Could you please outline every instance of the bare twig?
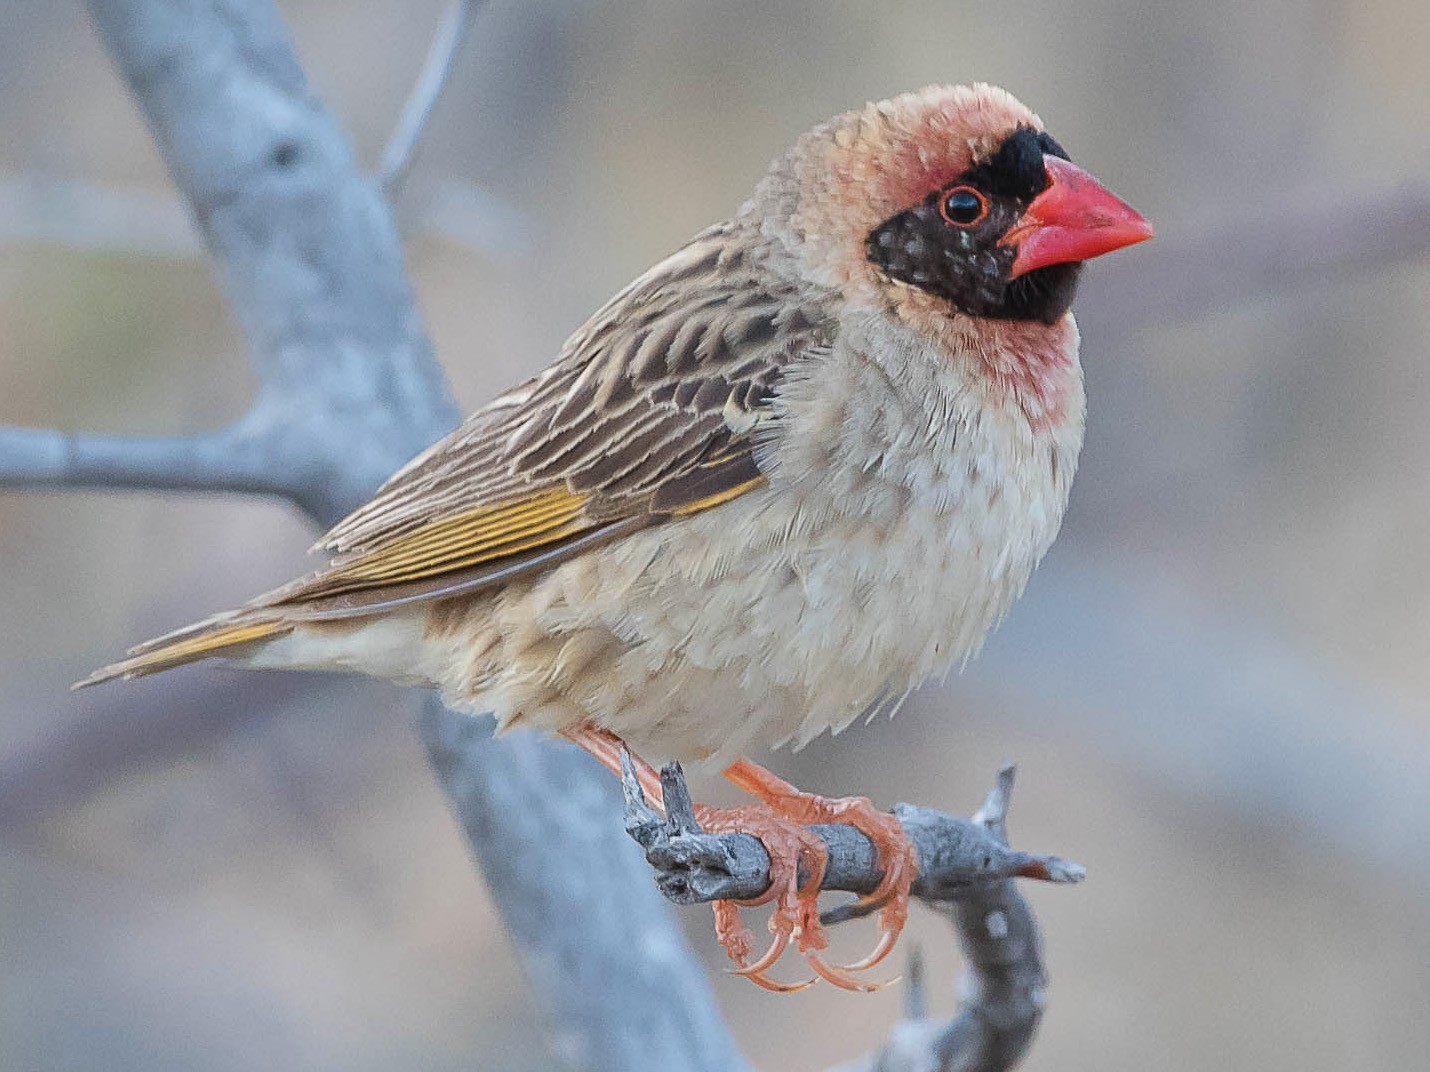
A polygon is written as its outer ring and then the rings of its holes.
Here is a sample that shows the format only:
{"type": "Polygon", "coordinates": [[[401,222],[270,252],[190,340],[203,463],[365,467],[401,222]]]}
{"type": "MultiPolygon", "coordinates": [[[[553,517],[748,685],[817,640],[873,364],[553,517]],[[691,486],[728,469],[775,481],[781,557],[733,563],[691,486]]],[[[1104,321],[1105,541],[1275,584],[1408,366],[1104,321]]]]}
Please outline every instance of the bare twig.
{"type": "Polygon", "coordinates": [[[410,215],[411,223],[405,233],[434,235],[488,254],[505,255],[521,255],[530,251],[534,225],[528,214],[482,187],[456,179],[444,178],[431,183],[412,199],[419,202],[410,215]]]}
{"type": "MultiPolygon", "coordinates": [[[[83,180],[27,173],[0,176],[0,243],[32,243],[90,252],[181,260],[199,259],[206,252],[192,217],[182,201],[164,193],[110,188],[83,180]]],[[[479,186],[454,178],[439,178],[426,186],[404,212],[403,233],[408,235],[431,234],[451,240],[473,250],[496,255],[523,254],[530,248],[532,222],[520,209],[479,186]]]]}
{"type": "MultiPolygon", "coordinates": [[[[689,795],[678,764],[663,770],[666,816],[661,816],[649,807],[632,770],[622,773],[627,831],[643,849],[664,895],[679,904],[756,899],[768,889],[770,859],[762,843],[752,835],[739,833],[709,834],[701,832],[689,807],[689,795]]],[[[1011,851],[989,818],[965,819],[914,805],[900,804],[893,811],[916,849],[919,872],[911,892],[926,902],[960,901],[972,890],[1015,876],[1061,883],[1079,882],[1086,873],[1080,865],[1057,857],[1011,851]]],[[[867,895],[883,878],[874,845],[862,832],[844,823],[812,826],[830,855],[820,888],[867,895]]],[[[825,915],[825,923],[840,923],[874,909],[838,908],[825,915]]],[[[999,780],[1011,779],[1011,768],[999,780]]]]}
{"type": "Polygon", "coordinates": [[[1097,333],[1106,341],[1153,323],[1165,324],[1292,293],[1353,273],[1385,268],[1430,256],[1430,186],[1410,185],[1373,196],[1333,196],[1326,190],[1298,190],[1198,228],[1184,223],[1180,233],[1173,231],[1092,274],[1087,294],[1079,305],[1079,320],[1097,323],[1097,333]]]}
{"type": "MultiPolygon", "coordinates": [[[[845,1072],[1003,1072],[1019,1060],[1031,1042],[1043,1008],[1046,981],[1036,922],[1012,880],[1019,876],[1072,884],[1086,876],[1082,866],[1059,858],[1009,850],[1005,822],[1015,771],[1004,767],[977,814],[968,820],[910,805],[898,805],[894,812],[915,846],[920,870],[912,894],[952,918],[966,957],[962,1006],[954,1021],[939,1025],[925,1018],[921,970],[911,984],[909,1017],[897,1027],[883,1053],[845,1072]]],[[[645,852],[664,894],[678,903],[755,899],[769,887],[769,858],[762,844],[750,834],[703,834],[696,823],[678,764],[662,770],[666,816],[657,815],[647,804],[630,763],[624,763],[622,778],[628,831],[645,852]]],[[[831,856],[820,889],[869,893],[882,877],[873,846],[862,833],[844,824],[813,826],[831,856]]],[[[827,925],[844,921],[864,912],[835,909],[822,917],[827,925]]]]}
{"type": "Polygon", "coordinates": [[[478,11],[485,0],[452,0],[444,12],[420,73],[407,99],[378,165],[377,176],[389,195],[399,187],[414,158],[418,143],[449,76],[456,56],[478,11]]]}
{"type": "Polygon", "coordinates": [[[80,180],[28,173],[0,176],[0,241],[41,243],[88,251],[182,259],[200,256],[203,251],[194,226],[182,204],[172,197],[144,191],[110,189],[80,180]]]}
{"type": "MultiPolygon", "coordinates": [[[[1043,1010],[1046,979],[1040,948],[1040,937],[1032,914],[1010,877],[998,881],[969,884],[948,897],[936,897],[935,909],[948,915],[956,928],[966,958],[960,1010],[952,1021],[942,1022],[926,1017],[922,995],[913,993],[915,975],[911,971],[911,992],[906,1019],[897,1024],[881,1052],[839,1068],[836,1072],[1004,1072],[1019,1062],[1030,1044],[1043,1010]]],[[[971,821],[993,843],[1006,849],[1006,812],[1013,781],[1013,768],[1002,771],[980,810],[971,821]]],[[[917,986],[923,988],[920,971],[917,986]]]]}
{"type": "MultiPolygon", "coordinates": [[[[1006,881],[971,891],[946,907],[958,932],[966,960],[962,984],[963,998],[960,1011],[939,1037],[936,1049],[939,1072],[1001,1072],[1019,1061],[1030,1044],[1042,1012],[1047,981],[1041,955],[1040,937],[1032,912],[1012,881],[1006,881]]],[[[1013,783],[1013,768],[1005,768],[973,821],[984,827],[999,843],[1006,845],[1006,814],[1013,783]]],[[[884,1072],[899,1072],[885,1061],[884,1072]]]]}
{"type": "Polygon", "coordinates": [[[120,437],[64,433],[53,430],[0,427],[0,487],[226,491],[294,497],[290,474],[291,460],[285,466],[273,440],[246,436],[236,429],[194,437],[120,437]]]}

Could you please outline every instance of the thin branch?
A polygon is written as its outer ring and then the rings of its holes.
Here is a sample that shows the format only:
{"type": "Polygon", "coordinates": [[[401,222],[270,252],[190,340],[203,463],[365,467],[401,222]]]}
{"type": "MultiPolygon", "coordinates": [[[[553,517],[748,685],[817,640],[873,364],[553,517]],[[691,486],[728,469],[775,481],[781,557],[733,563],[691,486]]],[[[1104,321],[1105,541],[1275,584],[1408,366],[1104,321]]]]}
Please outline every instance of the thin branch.
{"type": "Polygon", "coordinates": [[[1079,319],[1098,318],[1098,335],[1105,339],[1112,333],[1125,334],[1151,324],[1165,324],[1296,292],[1354,273],[1383,269],[1430,256],[1430,186],[1413,184],[1369,196],[1340,196],[1324,189],[1295,191],[1200,227],[1189,222],[1090,275],[1088,293],[1079,305],[1079,319]]]}
{"type": "MultiPolygon", "coordinates": [[[[928,1018],[924,1010],[922,970],[911,970],[907,1017],[894,1027],[884,1048],[878,1053],[843,1066],[832,1072],[1005,1072],[1021,1060],[1030,1045],[1044,1007],[1047,980],[1041,954],[1041,940],[1032,912],[1011,879],[968,885],[951,898],[938,898],[933,908],[949,917],[956,928],[965,957],[960,1010],[950,1022],[928,1018]]],[[[1003,769],[980,810],[971,820],[991,842],[1006,849],[1005,820],[1013,779],[1012,767],[1003,769]]]]}
{"type": "Polygon", "coordinates": [[[411,235],[428,234],[447,239],[473,250],[492,255],[523,255],[529,252],[533,243],[534,224],[528,214],[482,187],[455,179],[439,179],[408,199],[420,202],[403,213],[408,222],[404,232],[411,235]]]}
{"type": "MultiPolygon", "coordinates": [[[[690,904],[721,900],[753,900],[768,890],[770,859],[762,843],[753,835],[738,833],[708,834],[700,831],[682,804],[689,798],[678,764],[664,770],[662,779],[675,790],[666,789],[666,816],[651,810],[631,770],[622,776],[627,832],[644,850],[662,893],[675,903],[690,904]]],[[[928,902],[955,902],[993,882],[1020,876],[1060,883],[1076,883],[1086,875],[1082,866],[1058,857],[1012,851],[999,836],[992,820],[978,817],[967,819],[913,805],[899,804],[893,812],[914,845],[918,859],[918,874],[911,893],[928,902]]],[[[873,844],[862,832],[847,824],[822,824],[811,827],[830,855],[820,889],[864,895],[874,890],[883,876],[873,844]]],[[[837,908],[825,916],[826,923],[838,923],[864,913],[837,908]]]]}
{"type": "MultiPolygon", "coordinates": [[[[190,214],[181,199],[156,192],[110,188],[85,180],[26,173],[0,176],[0,243],[47,245],[87,252],[188,261],[204,256],[205,249],[190,214]]],[[[465,181],[439,178],[412,198],[404,213],[404,234],[433,234],[487,255],[521,255],[531,246],[532,223],[525,213],[487,190],[465,181]]]]}
{"type": "MultiPolygon", "coordinates": [[[[1080,865],[1055,857],[1015,852],[1008,847],[1005,821],[1015,775],[1012,766],[1003,768],[978,813],[968,820],[910,805],[897,805],[894,813],[915,845],[920,869],[912,894],[951,917],[966,957],[961,1010],[946,1026],[916,1017],[898,1025],[883,1053],[844,1072],[1003,1072],[1017,1063],[1030,1045],[1043,1009],[1046,980],[1035,919],[1012,879],[1026,877],[1061,883],[1078,883],[1086,874],[1080,865]]],[[[681,904],[720,899],[755,899],[769,887],[769,858],[762,844],[749,834],[704,834],[695,823],[683,775],[675,764],[661,772],[667,815],[658,815],[647,804],[632,767],[626,763],[622,778],[628,833],[642,847],[664,895],[681,904]]],[[[820,889],[870,893],[882,876],[873,847],[863,834],[844,824],[813,826],[831,856],[820,889]]],[[[823,915],[829,925],[864,914],[844,908],[823,915]]],[[[911,994],[909,1006],[916,1011],[924,1005],[921,990],[911,994]]]]}
{"type": "Polygon", "coordinates": [[[193,223],[181,202],[171,197],[150,192],[106,188],[86,181],[28,173],[0,176],[0,242],[47,244],[87,251],[191,260],[204,252],[193,223]]]}
{"type": "Polygon", "coordinates": [[[407,99],[378,165],[377,175],[389,196],[399,187],[414,158],[418,144],[437,101],[448,80],[457,54],[484,0],[451,0],[443,14],[419,75],[407,99]]]}
{"type": "MultiPolygon", "coordinates": [[[[944,907],[955,925],[965,957],[961,1009],[938,1038],[935,1050],[939,1072],[1002,1072],[1018,1063],[1031,1043],[1044,1006],[1047,978],[1041,955],[1041,941],[1034,915],[1012,881],[1007,881],[973,890],[944,907]]],[[[1006,767],[974,820],[1000,843],[1006,846],[1006,814],[1013,784],[1014,768],[1006,767]]],[[[887,1059],[881,1060],[882,1072],[900,1072],[887,1059]]]]}
{"type": "Polygon", "coordinates": [[[77,434],[45,429],[0,427],[0,487],[171,490],[254,493],[293,497],[292,465],[280,465],[271,441],[247,437],[233,430],[191,437],[132,437],[77,434]]]}
{"type": "MultiPolygon", "coordinates": [[[[944,1026],[925,1017],[922,971],[911,972],[910,1017],[897,1026],[883,1052],[849,1068],[844,1072],[1007,1072],[1029,1048],[1042,1014],[1046,982],[1036,921],[1013,881],[1018,876],[1074,884],[1086,876],[1082,866],[1056,857],[1015,852],[1008,847],[1005,822],[1015,774],[1012,766],[1003,768],[978,813],[969,820],[902,803],[893,810],[917,851],[919,872],[911,893],[952,919],[966,958],[959,1015],[944,1026]]],[[[678,903],[756,899],[770,887],[769,856],[759,840],[747,834],[707,834],[699,831],[679,764],[662,770],[665,816],[649,808],[628,756],[623,761],[622,778],[627,830],[644,851],[663,893],[678,903]]],[[[819,888],[868,894],[882,877],[874,847],[862,833],[842,823],[811,827],[829,851],[829,863],[819,888]]],[[[854,910],[847,906],[824,914],[823,922],[832,925],[876,909],[854,910]]]]}

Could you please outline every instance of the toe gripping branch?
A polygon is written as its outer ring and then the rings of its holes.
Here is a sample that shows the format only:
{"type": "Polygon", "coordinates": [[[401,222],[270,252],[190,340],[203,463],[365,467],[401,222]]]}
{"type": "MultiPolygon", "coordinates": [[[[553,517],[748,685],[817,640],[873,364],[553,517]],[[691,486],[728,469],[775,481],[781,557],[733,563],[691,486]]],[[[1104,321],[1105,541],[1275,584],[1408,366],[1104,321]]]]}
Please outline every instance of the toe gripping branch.
{"type": "MultiPolygon", "coordinates": [[[[1025,878],[1064,884],[1078,883],[1086,876],[1083,866],[1060,857],[1016,851],[1008,847],[1005,821],[1015,770],[1008,765],[974,817],[965,818],[903,803],[892,811],[917,851],[918,870],[910,893],[953,922],[966,957],[962,1007],[952,1022],[926,1018],[924,984],[916,953],[910,964],[906,1019],[879,1058],[878,1068],[947,1068],[999,1070],[1009,1068],[1025,1053],[1040,1018],[1047,983],[1036,922],[1013,880],[1025,878]]],[[[770,888],[770,857],[757,837],[743,833],[703,833],[681,769],[674,763],[661,770],[665,816],[648,806],[632,764],[625,759],[622,774],[627,832],[643,849],[663,895],[681,905],[718,901],[758,901],[770,888]]],[[[821,914],[821,922],[831,926],[875,911],[877,906],[860,904],[859,897],[876,889],[882,876],[875,847],[864,833],[847,824],[822,824],[809,827],[828,849],[828,863],[819,888],[856,894],[849,901],[821,914]]]]}
{"type": "MultiPolygon", "coordinates": [[[[649,806],[632,769],[622,773],[626,830],[645,852],[662,894],[682,906],[719,900],[756,900],[770,888],[770,858],[761,842],[751,834],[701,832],[681,767],[671,763],[660,772],[666,813],[663,817],[649,806]]],[[[896,805],[894,814],[917,849],[918,873],[912,887],[912,895],[926,902],[947,904],[977,897],[998,882],[1017,877],[1075,884],[1086,875],[1083,866],[1058,857],[1010,850],[998,833],[1014,771],[1010,766],[999,773],[999,783],[988,799],[999,809],[996,820],[987,805],[971,820],[908,804],[896,805]]],[[[876,889],[882,876],[874,846],[864,833],[846,824],[818,824],[809,828],[825,845],[830,855],[820,889],[864,895],[876,889]]],[[[839,906],[821,916],[827,926],[873,912],[877,906],[839,906]]]]}

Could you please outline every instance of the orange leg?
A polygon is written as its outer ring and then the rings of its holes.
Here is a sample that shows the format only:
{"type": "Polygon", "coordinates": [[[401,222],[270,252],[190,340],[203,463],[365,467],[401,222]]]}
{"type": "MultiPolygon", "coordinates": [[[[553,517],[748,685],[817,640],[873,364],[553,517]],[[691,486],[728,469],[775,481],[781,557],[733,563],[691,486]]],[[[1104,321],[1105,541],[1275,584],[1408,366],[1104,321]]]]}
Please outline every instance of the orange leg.
{"type": "MultiPolygon", "coordinates": [[[[718,901],[713,904],[718,939],[744,975],[766,989],[784,992],[802,990],[815,980],[792,984],[780,983],[765,974],[793,941],[819,976],[844,989],[870,991],[885,985],[860,982],[849,973],[873,968],[891,952],[907,918],[910,888],[917,869],[915,850],[895,818],[874,808],[867,798],[825,798],[802,791],[749,760],[741,759],[723,772],[731,782],[758,798],[759,803],[724,810],[696,804],[695,817],[701,828],[710,833],[741,832],[760,839],[770,857],[771,886],[757,899],[742,902],[718,901]],[[873,952],[857,964],[841,967],[828,964],[819,955],[829,942],[819,918],[818,897],[828,857],[822,841],[805,827],[813,824],[843,822],[854,826],[872,840],[883,864],[884,876],[877,888],[858,903],[880,906],[881,939],[873,952]],[[768,926],[774,938],[764,953],[752,963],[753,937],[740,919],[739,909],[772,902],[776,904],[768,926]],[[799,870],[804,869],[806,880],[800,885],[799,870]]],[[[619,775],[623,742],[611,732],[584,724],[562,733],[619,775]]],[[[659,775],[652,766],[631,754],[644,795],[658,807],[664,807],[659,775]]]]}
{"type": "MultiPolygon", "coordinates": [[[[561,735],[586,751],[619,778],[622,772],[621,761],[622,750],[629,751],[622,740],[610,731],[586,724],[562,731],[561,735]]],[[[663,792],[659,772],[647,762],[634,753],[630,753],[639,784],[648,801],[660,810],[664,811],[663,792]]]]}

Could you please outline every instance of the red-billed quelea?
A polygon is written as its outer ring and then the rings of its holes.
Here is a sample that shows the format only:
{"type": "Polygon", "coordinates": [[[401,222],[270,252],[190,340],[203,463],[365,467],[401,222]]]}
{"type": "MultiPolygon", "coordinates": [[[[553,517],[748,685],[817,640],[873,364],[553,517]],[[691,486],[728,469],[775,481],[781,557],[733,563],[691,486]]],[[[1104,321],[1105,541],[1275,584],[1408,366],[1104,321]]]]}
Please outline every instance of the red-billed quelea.
{"type": "Polygon", "coordinates": [[[711,227],[629,285],[573,334],[552,366],[489,404],[406,467],[321,541],[331,564],[244,607],[144,645],[84,683],[150,673],[218,654],[260,668],[333,668],[437,687],[454,707],[569,736],[615,768],[622,740],[639,754],[713,763],[763,802],[730,811],[700,809],[706,827],[756,832],[773,856],[774,943],[758,959],[732,905],[716,905],[722,941],[752,979],[785,990],[764,973],[793,938],[819,974],[844,987],[867,989],[851,975],[884,957],[903,923],[916,861],[898,823],[863,798],[827,799],[803,793],[739,756],[754,744],[800,743],[897,702],[927,678],[970,656],[1017,596],[1059,530],[1083,436],[1084,396],[1072,302],[1082,261],[1151,237],[1148,222],[1073,164],[1031,111],[997,87],[931,87],[846,113],[804,135],[769,171],[734,217],[711,227]],[[821,872],[820,844],[803,824],[844,821],[866,830],[884,857],[882,936],[874,955],[844,969],[823,962],[813,882],[797,890],[797,863],[821,872]]]}

